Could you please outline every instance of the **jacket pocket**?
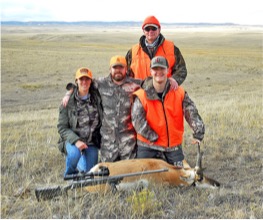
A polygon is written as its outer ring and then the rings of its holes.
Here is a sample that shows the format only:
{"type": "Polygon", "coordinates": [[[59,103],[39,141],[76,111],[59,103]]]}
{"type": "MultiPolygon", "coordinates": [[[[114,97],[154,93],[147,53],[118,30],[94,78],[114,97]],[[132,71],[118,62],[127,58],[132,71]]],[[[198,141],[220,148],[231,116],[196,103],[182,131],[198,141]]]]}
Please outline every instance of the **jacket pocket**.
{"type": "Polygon", "coordinates": [[[59,151],[63,153],[64,154],[66,154],[65,141],[62,141],[64,140],[60,137],[58,141],[58,147],[59,151]]]}

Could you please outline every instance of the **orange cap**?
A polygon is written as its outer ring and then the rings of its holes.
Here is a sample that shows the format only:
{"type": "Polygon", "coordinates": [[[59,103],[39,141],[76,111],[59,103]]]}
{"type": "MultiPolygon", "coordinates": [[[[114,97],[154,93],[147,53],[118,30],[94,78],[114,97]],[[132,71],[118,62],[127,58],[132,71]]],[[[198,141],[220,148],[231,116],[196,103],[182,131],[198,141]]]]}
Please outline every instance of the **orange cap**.
{"type": "Polygon", "coordinates": [[[92,73],[88,68],[84,67],[80,68],[79,68],[76,73],[75,78],[76,79],[78,79],[85,76],[91,79],[92,79],[92,73]]]}
{"type": "Polygon", "coordinates": [[[119,65],[125,67],[127,66],[126,60],[124,56],[122,56],[116,55],[118,56],[113,56],[110,61],[110,67],[113,67],[119,65]]]}
{"type": "Polygon", "coordinates": [[[144,29],[146,25],[149,26],[159,26],[157,27],[161,28],[161,26],[158,20],[155,16],[149,16],[147,17],[146,17],[142,25],[142,29],[144,29]]]}

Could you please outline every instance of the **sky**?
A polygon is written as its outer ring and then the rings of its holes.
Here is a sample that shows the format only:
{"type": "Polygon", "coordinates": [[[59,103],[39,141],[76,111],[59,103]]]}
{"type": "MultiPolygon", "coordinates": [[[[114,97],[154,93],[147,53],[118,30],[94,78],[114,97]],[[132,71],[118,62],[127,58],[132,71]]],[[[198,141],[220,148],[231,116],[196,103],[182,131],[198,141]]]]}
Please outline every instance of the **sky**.
{"type": "Polygon", "coordinates": [[[1,21],[65,21],[69,22],[80,21],[143,21],[145,17],[152,15],[156,16],[160,23],[231,23],[249,25],[263,25],[263,13],[262,0],[63,0],[0,0],[1,4],[1,21]]]}

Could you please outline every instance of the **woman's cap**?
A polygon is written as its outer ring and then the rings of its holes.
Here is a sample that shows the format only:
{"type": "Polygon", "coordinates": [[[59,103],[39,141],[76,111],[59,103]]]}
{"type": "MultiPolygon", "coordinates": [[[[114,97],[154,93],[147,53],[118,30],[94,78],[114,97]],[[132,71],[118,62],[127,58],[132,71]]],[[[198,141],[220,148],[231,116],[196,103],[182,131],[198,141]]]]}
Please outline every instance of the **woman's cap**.
{"type": "Polygon", "coordinates": [[[76,79],[78,79],[85,76],[91,79],[92,79],[92,73],[88,68],[84,67],[80,68],[79,68],[76,73],[75,78],[76,79]]]}

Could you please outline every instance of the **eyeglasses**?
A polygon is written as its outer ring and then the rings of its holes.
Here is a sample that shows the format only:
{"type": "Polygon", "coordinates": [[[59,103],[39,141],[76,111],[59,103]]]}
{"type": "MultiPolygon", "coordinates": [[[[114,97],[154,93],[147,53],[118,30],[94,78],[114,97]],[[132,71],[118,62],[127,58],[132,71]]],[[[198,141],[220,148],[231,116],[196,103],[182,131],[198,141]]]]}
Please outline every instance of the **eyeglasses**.
{"type": "Polygon", "coordinates": [[[151,30],[154,31],[158,30],[157,29],[157,28],[152,26],[149,26],[143,29],[148,32],[151,30]]]}

